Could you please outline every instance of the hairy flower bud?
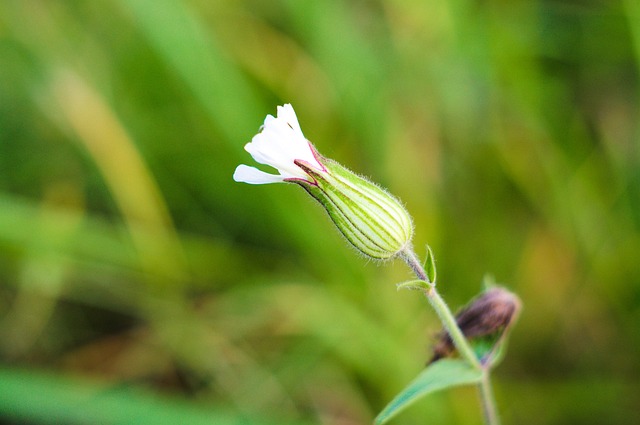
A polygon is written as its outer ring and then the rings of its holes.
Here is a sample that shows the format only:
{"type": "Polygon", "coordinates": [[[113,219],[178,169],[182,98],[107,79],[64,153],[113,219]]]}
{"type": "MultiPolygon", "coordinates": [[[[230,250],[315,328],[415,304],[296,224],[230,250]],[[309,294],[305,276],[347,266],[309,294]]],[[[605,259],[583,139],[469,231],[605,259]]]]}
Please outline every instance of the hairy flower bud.
{"type": "Polygon", "coordinates": [[[398,200],[380,187],[357,175],[332,160],[322,160],[327,172],[319,172],[300,164],[313,178],[315,182],[298,181],[326,210],[334,223],[351,244],[365,255],[378,259],[388,259],[399,253],[411,240],[413,228],[410,216],[398,200]]]}
{"type": "Polygon", "coordinates": [[[278,175],[269,174],[255,168],[244,165],[237,166],[233,180],[254,184],[289,182],[299,184],[323,206],[338,229],[354,247],[367,256],[377,259],[388,259],[393,257],[410,244],[413,231],[412,221],[408,213],[398,200],[380,187],[348,170],[336,162],[322,157],[303,135],[292,107],[288,104],[278,108],[277,118],[268,115],[261,131],[245,148],[257,162],[274,167],[279,171],[278,175]]]}

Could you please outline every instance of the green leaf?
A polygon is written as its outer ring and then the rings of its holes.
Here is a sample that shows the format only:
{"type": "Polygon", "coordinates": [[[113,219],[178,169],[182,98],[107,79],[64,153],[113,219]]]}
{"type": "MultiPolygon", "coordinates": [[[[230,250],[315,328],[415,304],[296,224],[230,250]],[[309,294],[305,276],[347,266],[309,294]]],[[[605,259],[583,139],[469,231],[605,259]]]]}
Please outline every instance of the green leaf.
{"type": "Polygon", "coordinates": [[[427,244],[427,253],[425,261],[424,266],[425,271],[429,280],[433,284],[435,284],[437,276],[435,262],[435,258],[432,251],[431,247],[427,244]]]}
{"type": "Polygon", "coordinates": [[[388,421],[417,400],[431,393],[451,387],[477,383],[481,380],[483,371],[470,366],[467,362],[461,359],[442,359],[431,364],[413,381],[392,400],[375,419],[375,425],[382,425],[388,421]]]}
{"type": "Polygon", "coordinates": [[[398,291],[402,289],[415,290],[430,290],[433,286],[432,284],[423,280],[412,280],[397,284],[396,286],[398,291]]]}

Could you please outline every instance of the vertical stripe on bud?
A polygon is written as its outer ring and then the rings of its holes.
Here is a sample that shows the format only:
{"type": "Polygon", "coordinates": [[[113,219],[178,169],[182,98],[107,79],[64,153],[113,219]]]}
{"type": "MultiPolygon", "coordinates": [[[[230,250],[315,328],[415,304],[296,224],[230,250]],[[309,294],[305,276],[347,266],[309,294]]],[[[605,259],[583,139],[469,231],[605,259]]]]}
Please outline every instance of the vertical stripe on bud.
{"type": "Polygon", "coordinates": [[[352,245],[364,254],[375,259],[388,259],[393,257],[406,247],[412,238],[413,228],[409,214],[397,199],[378,186],[348,170],[336,162],[328,159],[321,159],[327,171],[318,171],[301,163],[296,164],[302,168],[315,180],[312,184],[306,181],[296,181],[323,205],[333,222],[352,245]]]}

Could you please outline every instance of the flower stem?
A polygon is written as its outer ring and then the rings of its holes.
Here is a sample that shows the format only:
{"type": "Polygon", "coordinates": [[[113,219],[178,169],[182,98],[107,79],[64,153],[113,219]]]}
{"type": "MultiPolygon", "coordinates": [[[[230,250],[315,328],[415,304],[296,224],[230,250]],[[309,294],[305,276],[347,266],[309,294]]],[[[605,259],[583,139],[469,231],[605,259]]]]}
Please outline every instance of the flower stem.
{"type": "Polygon", "coordinates": [[[500,421],[497,410],[490,379],[490,369],[482,366],[465,337],[457,323],[455,318],[451,311],[437,291],[435,286],[435,282],[430,281],[421,263],[412,249],[408,248],[400,254],[401,258],[406,262],[420,280],[427,282],[431,285],[429,289],[425,289],[423,292],[438,315],[441,320],[453,343],[462,357],[472,366],[477,369],[482,370],[482,379],[478,385],[485,422],[486,425],[500,425],[500,421]]]}
{"type": "Polygon", "coordinates": [[[462,357],[472,366],[478,369],[483,368],[477,358],[456,322],[455,318],[448,307],[434,286],[431,289],[424,291],[425,295],[440,318],[453,343],[462,357]]]}
{"type": "Polygon", "coordinates": [[[400,256],[408,265],[414,272],[418,278],[432,284],[429,280],[424,269],[416,255],[410,247],[400,253],[400,256]]]}
{"type": "Polygon", "coordinates": [[[411,249],[407,249],[401,254],[401,258],[405,261],[414,272],[418,278],[433,285],[429,289],[424,290],[424,294],[440,318],[453,343],[462,357],[472,366],[478,369],[482,369],[482,367],[459,327],[451,311],[437,291],[434,282],[430,282],[424,269],[416,255],[411,249]]]}
{"type": "Polygon", "coordinates": [[[482,379],[478,386],[480,391],[481,401],[483,411],[486,425],[500,425],[500,419],[497,412],[496,405],[491,383],[489,370],[485,368],[482,379]]]}

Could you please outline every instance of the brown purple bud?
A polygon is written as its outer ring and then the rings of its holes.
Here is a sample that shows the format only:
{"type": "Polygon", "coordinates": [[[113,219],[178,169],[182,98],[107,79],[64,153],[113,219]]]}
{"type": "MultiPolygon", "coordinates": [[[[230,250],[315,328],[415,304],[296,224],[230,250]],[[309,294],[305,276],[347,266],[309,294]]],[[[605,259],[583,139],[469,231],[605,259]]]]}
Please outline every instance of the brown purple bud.
{"type": "MultiPolygon", "coordinates": [[[[456,321],[463,334],[468,340],[482,363],[486,363],[504,338],[509,327],[516,319],[521,307],[521,302],[517,296],[503,288],[493,287],[476,298],[456,314],[456,321]]],[[[430,362],[431,363],[441,358],[453,356],[455,347],[447,331],[441,331],[438,336],[438,340],[434,348],[434,354],[430,362]]]]}

